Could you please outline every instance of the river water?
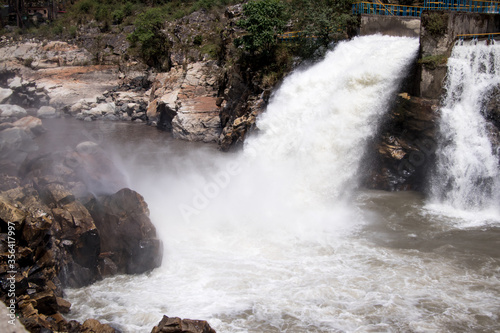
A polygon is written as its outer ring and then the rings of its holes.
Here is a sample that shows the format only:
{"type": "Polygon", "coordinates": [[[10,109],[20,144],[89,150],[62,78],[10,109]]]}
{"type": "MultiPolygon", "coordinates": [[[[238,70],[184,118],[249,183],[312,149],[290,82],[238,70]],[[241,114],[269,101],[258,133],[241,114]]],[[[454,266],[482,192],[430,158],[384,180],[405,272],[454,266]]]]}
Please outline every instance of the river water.
{"type": "Polygon", "coordinates": [[[260,133],[248,140],[243,152],[223,154],[214,146],[176,141],[167,134],[139,124],[102,122],[86,123],[73,120],[45,121],[53,136],[47,143],[68,145],[89,139],[101,144],[125,176],[129,186],[144,196],[166,251],[162,267],[143,275],[111,277],[84,288],[66,290],[66,297],[73,304],[69,319],[95,318],[126,332],[148,332],[164,315],[206,320],[219,332],[500,332],[500,221],[494,218],[450,216],[428,208],[427,197],[421,193],[369,191],[357,187],[364,146],[374,133],[406,66],[414,59],[419,42],[413,39],[370,36],[339,45],[321,64],[292,75],[275,94],[265,114],[258,121],[260,133]]]}

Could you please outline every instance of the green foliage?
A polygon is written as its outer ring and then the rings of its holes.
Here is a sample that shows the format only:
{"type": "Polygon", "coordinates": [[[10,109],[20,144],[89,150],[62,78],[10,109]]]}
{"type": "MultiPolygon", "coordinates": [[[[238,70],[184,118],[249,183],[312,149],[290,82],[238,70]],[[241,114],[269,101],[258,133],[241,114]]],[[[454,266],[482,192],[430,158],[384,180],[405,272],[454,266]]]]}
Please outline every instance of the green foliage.
{"type": "Polygon", "coordinates": [[[198,46],[202,45],[203,41],[203,37],[202,35],[198,35],[196,36],[195,36],[193,40],[193,44],[198,46]]]}
{"type": "Polygon", "coordinates": [[[129,35],[128,39],[134,47],[138,47],[140,55],[146,64],[160,69],[164,69],[169,66],[164,64],[164,63],[168,57],[168,41],[166,37],[161,31],[163,27],[165,19],[165,15],[160,8],[151,8],[138,16],[134,22],[135,28],[134,32],[129,35]]]}
{"type": "Polygon", "coordinates": [[[448,19],[447,15],[437,12],[433,12],[427,14],[422,17],[422,24],[427,32],[432,36],[436,37],[441,36],[445,34],[447,30],[447,23],[448,19]]]}
{"type": "Polygon", "coordinates": [[[328,45],[333,41],[344,39],[355,29],[358,23],[357,17],[351,14],[352,0],[292,0],[290,7],[291,13],[300,13],[300,15],[295,15],[294,20],[296,22],[296,29],[304,31],[310,36],[315,36],[320,44],[328,45]]]}
{"type": "Polygon", "coordinates": [[[243,13],[245,17],[237,22],[238,26],[246,30],[249,33],[236,42],[239,45],[243,45],[246,50],[252,53],[260,53],[269,54],[276,45],[276,35],[282,33],[288,19],[286,12],[284,3],[278,0],[259,0],[249,2],[243,6],[243,13]]]}
{"type": "Polygon", "coordinates": [[[94,18],[98,23],[104,23],[104,25],[115,24],[121,24],[124,20],[135,12],[140,11],[144,5],[141,1],[135,0],[129,0],[125,1],[117,0],[81,0],[74,3],[74,5],[70,8],[67,19],[83,24],[94,18]]]}

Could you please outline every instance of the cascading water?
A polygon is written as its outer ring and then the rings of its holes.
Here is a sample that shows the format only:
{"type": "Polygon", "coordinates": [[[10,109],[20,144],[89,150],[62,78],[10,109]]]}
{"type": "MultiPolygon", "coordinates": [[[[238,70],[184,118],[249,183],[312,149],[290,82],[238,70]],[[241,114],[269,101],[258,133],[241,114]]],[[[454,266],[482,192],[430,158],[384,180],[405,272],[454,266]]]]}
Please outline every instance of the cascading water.
{"type": "Polygon", "coordinates": [[[420,215],[421,200],[413,194],[394,194],[355,190],[366,140],[372,136],[401,78],[416,55],[419,43],[416,39],[375,36],[365,36],[340,44],[321,63],[290,75],[273,97],[267,110],[258,121],[259,134],[249,139],[242,154],[222,155],[205,147],[187,151],[162,142],[122,152],[124,169],[130,176],[130,186],[144,196],[165,247],[163,266],[147,275],[111,277],[85,288],[66,291],[68,300],[73,304],[70,319],[96,318],[125,332],[148,332],[164,315],[206,320],[219,332],[376,332],[485,331],[499,329],[498,320],[500,291],[493,271],[499,266],[488,245],[480,256],[484,265],[472,265],[462,257],[460,242],[470,242],[469,236],[453,234],[451,240],[441,223],[434,223],[420,215]],[[151,153],[134,159],[134,152],[141,149],[151,153]]]}
{"type": "Polygon", "coordinates": [[[331,197],[337,199],[357,186],[357,177],[366,143],[375,133],[380,117],[386,113],[388,104],[416,53],[417,41],[413,39],[399,39],[380,37],[360,38],[340,45],[320,63],[305,71],[298,71],[288,78],[276,93],[267,110],[258,122],[259,129],[263,132],[260,136],[250,139],[246,147],[246,151],[252,150],[257,160],[262,161],[281,173],[284,169],[291,171],[294,175],[285,175],[288,179],[293,177],[295,183],[303,189],[308,188],[319,198],[331,197]]]}
{"type": "Polygon", "coordinates": [[[488,45],[484,42],[478,44],[470,42],[463,45],[456,45],[453,49],[452,54],[448,61],[448,71],[446,85],[446,95],[441,109],[440,132],[437,154],[437,170],[432,182],[432,208],[450,213],[482,219],[500,219],[500,212],[497,207],[500,200],[500,187],[499,155],[490,142],[487,123],[484,116],[484,111],[489,97],[494,89],[500,87],[500,45],[488,45]]]}

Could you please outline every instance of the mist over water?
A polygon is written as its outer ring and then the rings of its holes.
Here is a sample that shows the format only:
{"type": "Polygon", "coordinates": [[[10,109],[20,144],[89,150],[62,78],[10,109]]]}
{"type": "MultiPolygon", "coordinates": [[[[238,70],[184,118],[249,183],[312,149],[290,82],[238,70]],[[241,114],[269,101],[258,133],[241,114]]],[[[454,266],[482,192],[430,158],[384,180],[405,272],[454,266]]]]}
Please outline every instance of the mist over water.
{"type": "Polygon", "coordinates": [[[446,94],[440,113],[440,136],[436,153],[438,158],[437,168],[432,183],[432,197],[429,208],[443,212],[448,215],[462,216],[477,223],[500,221],[500,180],[498,152],[492,147],[484,114],[486,104],[494,89],[500,85],[500,44],[486,45],[484,41],[477,44],[467,41],[464,45],[456,45],[448,62],[448,70],[446,84],[446,94]]]}
{"type": "Polygon", "coordinates": [[[65,291],[72,306],[71,319],[96,318],[125,332],[150,332],[164,315],[207,320],[217,332],[437,332],[463,331],[479,332],[500,330],[500,280],[499,229],[467,231],[459,230],[423,210],[424,199],[416,193],[394,193],[358,190],[358,177],[366,142],[371,138],[409,64],[414,60],[418,47],[417,39],[369,36],[342,43],[319,64],[292,74],[274,95],[268,108],[258,121],[259,133],[248,139],[242,153],[222,154],[212,147],[155,138],[145,144],[134,141],[110,146],[131,187],[144,196],[165,248],[163,267],[145,275],[112,277],[85,288],[65,291]]]}

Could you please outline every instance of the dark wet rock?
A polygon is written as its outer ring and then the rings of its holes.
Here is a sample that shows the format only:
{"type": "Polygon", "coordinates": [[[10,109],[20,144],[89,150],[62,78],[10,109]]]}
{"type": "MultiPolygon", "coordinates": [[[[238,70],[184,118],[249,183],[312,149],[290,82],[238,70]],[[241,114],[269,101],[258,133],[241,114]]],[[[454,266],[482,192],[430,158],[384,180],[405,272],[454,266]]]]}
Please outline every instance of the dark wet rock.
{"type": "Polygon", "coordinates": [[[368,161],[369,168],[366,167],[364,184],[367,188],[386,190],[423,190],[426,185],[426,180],[435,160],[435,151],[437,147],[436,135],[437,125],[437,101],[411,97],[407,94],[401,94],[391,110],[381,128],[377,137],[370,146],[368,161]]]}
{"type": "MultiPolygon", "coordinates": [[[[149,210],[143,198],[135,191],[125,188],[112,195],[103,196],[86,204],[93,217],[101,236],[101,251],[109,254],[109,258],[116,266],[119,273],[137,274],[145,272],[157,267],[161,264],[163,250],[161,241],[156,238],[156,230],[149,218],[149,210]]],[[[104,271],[114,270],[109,264],[101,268],[104,271]]]]}
{"type": "MultiPolygon", "coordinates": [[[[92,332],[114,332],[113,328],[94,321],[82,324],[66,321],[60,313],[67,313],[71,305],[63,299],[62,287],[82,287],[107,276],[119,273],[143,273],[159,266],[162,258],[162,245],[148,216],[149,212],[146,204],[140,195],[129,189],[119,189],[122,181],[118,171],[97,145],[91,142],[80,143],[74,150],[33,157],[24,162],[20,170],[23,180],[12,175],[0,174],[0,267],[6,267],[9,259],[9,229],[16,234],[16,262],[11,269],[16,271],[15,282],[17,296],[17,307],[21,316],[21,322],[31,331],[92,332]],[[116,181],[106,182],[108,178],[116,181]]],[[[10,275],[6,269],[0,269],[0,300],[6,302],[10,275]]],[[[23,129],[16,127],[7,128],[0,133],[11,130],[28,135],[30,128],[23,129]]]]}
{"type": "Polygon", "coordinates": [[[151,333],[215,333],[216,331],[210,327],[210,326],[206,321],[200,320],[183,319],[176,317],[171,317],[163,316],[163,317],[159,324],[152,329],[151,333]]]}

